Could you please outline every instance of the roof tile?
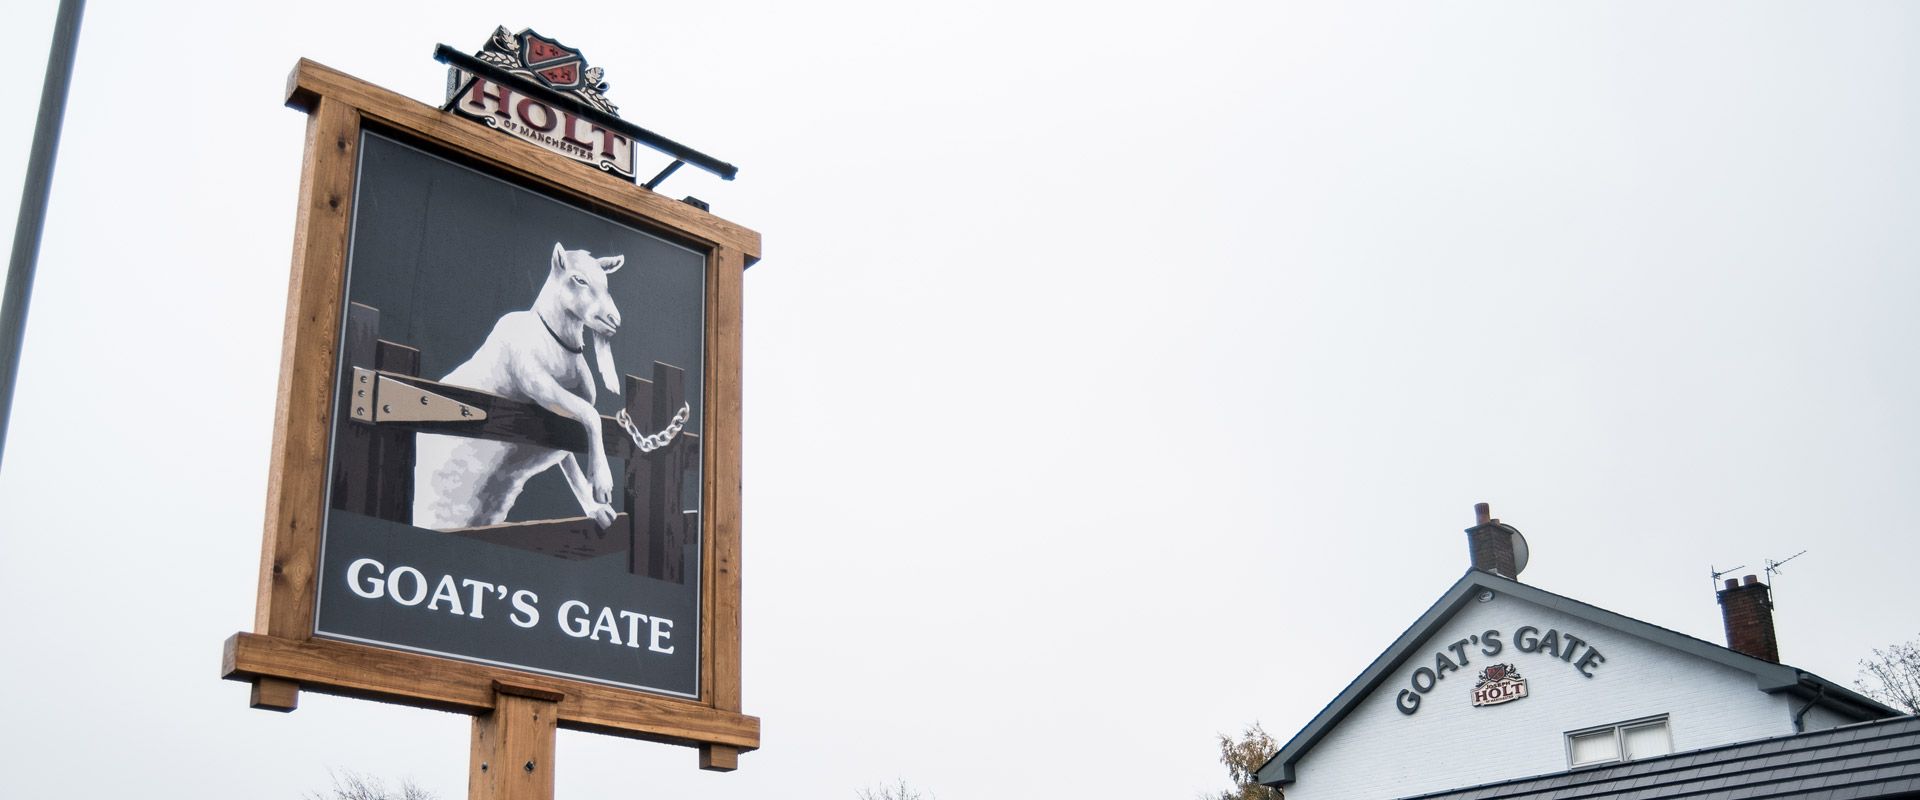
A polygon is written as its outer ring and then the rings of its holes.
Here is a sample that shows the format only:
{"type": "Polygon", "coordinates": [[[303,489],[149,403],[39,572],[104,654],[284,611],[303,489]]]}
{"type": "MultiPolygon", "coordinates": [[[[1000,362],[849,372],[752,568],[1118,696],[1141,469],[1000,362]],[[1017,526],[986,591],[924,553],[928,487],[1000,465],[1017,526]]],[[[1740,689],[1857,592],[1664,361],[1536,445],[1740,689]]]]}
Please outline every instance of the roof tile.
{"type": "Polygon", "coordinates": [[[1920,791],[1920,718],[1900,717],[1793,736],[1775,738],[1644,760],[1424,795],[1423,800],[1729,800],[1875,800],[1920,791]]]}

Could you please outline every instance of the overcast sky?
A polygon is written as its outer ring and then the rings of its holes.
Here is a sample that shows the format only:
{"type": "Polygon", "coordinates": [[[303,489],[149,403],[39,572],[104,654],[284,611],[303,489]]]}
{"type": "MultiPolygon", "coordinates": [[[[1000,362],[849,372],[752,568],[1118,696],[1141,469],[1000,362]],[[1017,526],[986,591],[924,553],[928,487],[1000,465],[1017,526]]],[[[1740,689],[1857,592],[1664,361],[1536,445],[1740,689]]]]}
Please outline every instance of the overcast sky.
{"type": "MultiPolygon", "coordinates": [[[[0,735],[17,796],[295,798],[341,767],[464,797],[469,721],[456,715],[306,694],[290,716],[247,709],[247,686],[217,679],[221,641],[251,622],[304,116],[280,105],[286,72],[303,56],[429,103],[444,90],[436,42],[476,51],[496,25],[530,27],[586,52],[627,119],[741,166],[735,183],[684,169],[661,188],[763,233],[766,259],[746,274],[744,710],[763,719],[763,745],[730,774],[701,773],[693,750],[563,731],[557,765],[561,797],[840,798],[898,777],[943,799],[1084,796],[1185,800],[1225,785],[1212,737],[1256,721],[1287,739],[1462,574],[1475,501],[1526,533],[1534,556],[1523,582],[1717,643],[1723,636],[1709,572],[1801,555],[1774,579],[1782,660],[1846,684],[1870,650],[1920,635],[1913,585],[1920,471],[1920,272],[1920,6],[1889,3],[961,3],[584,4],[332,2],[289,5],[92,1],[85,21],[0,487],[0,676],[14,721],[0,735]]],[[[55,3],[12,3],[12,124],[0,126],[0,216],[11,230],[55,3]]]]}

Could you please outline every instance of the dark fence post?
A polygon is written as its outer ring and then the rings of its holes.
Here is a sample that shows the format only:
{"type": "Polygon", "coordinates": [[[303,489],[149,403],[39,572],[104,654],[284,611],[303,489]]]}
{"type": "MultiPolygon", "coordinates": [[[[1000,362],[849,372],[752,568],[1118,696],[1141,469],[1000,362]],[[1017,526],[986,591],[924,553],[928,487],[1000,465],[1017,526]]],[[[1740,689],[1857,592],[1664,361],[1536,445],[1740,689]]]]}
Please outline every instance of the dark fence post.
{"type": "MultiPolygon", "coordinates": [[[[370,420],[363,419],[334,426],[332,473],[330,507],[376,517],[374,500],[376,475],[372,462],[375,427],[370,420]]],[[[380,313],[378,309],[359,303],[349,303],[344,323],[342,379],[338,382],[342,390],[335,401],[336,414],[352,414],[355,393],[364,392],[370,399],[376,388],[371,381],[363,384],[353,378],[352,367],[373,368],[376,363],[380,313]]]]}
{"type": "MultiPolygon", "coordinates": [[[[649,558],[648,539],[651,495],[648,488],[656,471],[654,462],[648,455],[641,453],[636,445],[631,447],[626,474],[625,494],[627,514],[625,521],[627,527],[629,570],[631,574],[656,576],[652,571],[654,561],[649,558]]],[[[627,413],[637,426],[646,426],[652,415],[654,386],[651,382],[632,375],[624,375],[624,388],[627,413]]]]}
{"type": "MultiPolygon", "coordinates": [[[[333,450],[331,507],[394,522],[410,523],[412,515],[414,456],[414,433],[409,430],[371,424],[366,420],[338,426],[333,450]]],[[[364,385],[353,379],[352,368],[374,369],[417,377],[420,356],[418,349],[379,339],[380,310],[363,304],[350,303],[346,315],[343,348],[346,372],[341,381],[342,391],[336,402],[336,414],[351,414],[355,394],[365,391],[370,398],[377,390],[371,383],[364,385]]]]}
{"type": "MultiPolygon", "coordinates": [[[[371,470],[374,479],[370,489],[373,516],[388,521],[411,523],[414,491],[415,441],[414,432],[390,426],[376,426],[371,443],[371,470]]],[[[384,340],[377,340],[375,362],[377,370],[418,378],[421,352],[415,348],[384,340]]]]}
{"type": "MultiPolygon", "coordinates": [[[[688,441],[677,437],[671,444],[646,455],[653,463],[653,476],[649,486],[648,551],[650,576],[677,583],[685,583],[684,545],[686,524],[683,500],[684,468],[682,455],[688,448],[688,441]]],[[[669,425],[685,401],[684,370],[656,361],[653,365],[653,404],[648,424],[642,427],[648,433],[660,431],[669,425]]]]}

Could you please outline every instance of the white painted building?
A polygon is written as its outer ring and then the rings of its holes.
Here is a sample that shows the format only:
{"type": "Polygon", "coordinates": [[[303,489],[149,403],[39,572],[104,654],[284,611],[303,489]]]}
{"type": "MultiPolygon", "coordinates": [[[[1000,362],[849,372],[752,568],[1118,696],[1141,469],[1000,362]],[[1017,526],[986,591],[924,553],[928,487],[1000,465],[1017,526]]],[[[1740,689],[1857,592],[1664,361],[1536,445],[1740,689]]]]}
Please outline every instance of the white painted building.
{"type": "Polygon", "coordinates": [[[1488,518],[1482,505],[1480,523],[1468,531],[1474,566],[1363,673],[1258,771],[1260,783],[1281,787],[1289,800],[1385,800],[1611,765],[1897,716],[1896,712],[1818,676],[1776,662],[1768,587],[1749,576],[1744,583],[1729,582],[1720,597],[1736,651],[1517,582],[1526,552],[1516,529],[1488,518]]]}

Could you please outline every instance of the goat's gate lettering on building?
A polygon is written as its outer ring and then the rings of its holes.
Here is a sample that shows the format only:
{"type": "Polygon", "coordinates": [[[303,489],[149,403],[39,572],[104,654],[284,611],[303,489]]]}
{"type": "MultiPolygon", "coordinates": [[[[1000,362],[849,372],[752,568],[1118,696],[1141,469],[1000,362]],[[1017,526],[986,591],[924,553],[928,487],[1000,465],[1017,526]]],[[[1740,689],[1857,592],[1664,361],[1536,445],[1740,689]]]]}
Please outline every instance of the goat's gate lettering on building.
{"type": "MultiPolygon", "coordinates": [[[[1395,696],[1395,707],[1405,715],[1417,714],[1424,695],[1435,690],[1441,681],[1471,664],[1473,654],[1488,657],[1501,655],[1509,646],[1522,653],[1539,654],[1562,661],[1585,678],[1593,678],[1598,667],[1607,659],[1592,643],[1573,633],[1549,628],[1544,634],[1537,626],[1514,627],[1510,638],[1495,628],[1453,642],[1434,652],[1432,666],[1418,666],[1408,675],[1408,689],[1400,689],[1395,696]]],[[[1469,694],[1474,706],[1497,705],[1528,696],[1527,684],[1513,664],[1499,663],[1479,671],[1479,681],[1469,694]]]]}

